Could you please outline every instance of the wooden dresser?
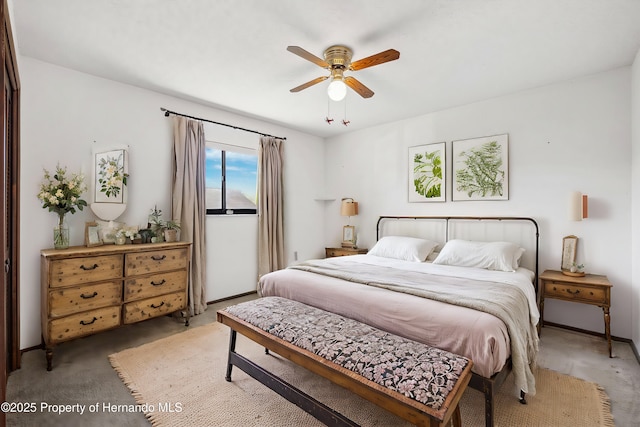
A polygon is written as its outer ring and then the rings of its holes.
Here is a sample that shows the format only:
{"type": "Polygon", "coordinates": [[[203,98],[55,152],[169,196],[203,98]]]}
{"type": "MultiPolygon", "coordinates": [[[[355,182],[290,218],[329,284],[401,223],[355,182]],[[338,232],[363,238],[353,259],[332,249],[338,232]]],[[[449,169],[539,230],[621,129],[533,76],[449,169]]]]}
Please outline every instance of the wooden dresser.
{"type": "MultiPolygon", "coordinates": [[[[191,244],[186,242],[120,245],[110,245],[95,247],[72,247],[62,250],[49,249],[41,251],[41,322],[48,370],[52,370],[53,347],[60,343],[124,325],[183,310],[187,307],[189,265],[191,244]]],[[[187,313],[185,323],[188,327],[189,318],[187,313]]]]}

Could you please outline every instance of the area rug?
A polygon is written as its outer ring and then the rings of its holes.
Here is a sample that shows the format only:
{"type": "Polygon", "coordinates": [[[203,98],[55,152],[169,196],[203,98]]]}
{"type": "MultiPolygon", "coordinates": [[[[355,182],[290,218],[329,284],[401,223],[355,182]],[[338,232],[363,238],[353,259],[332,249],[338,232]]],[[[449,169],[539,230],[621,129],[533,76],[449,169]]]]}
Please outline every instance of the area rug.
{"type": "MultiPolygon", "coordinates": [[[[136,401],[153,426],[239,426],[243,427],[322,426],[320,422],[247,375],[234,366],[231,382],[224,381],[230,328],[218,323],[213,323],[108,356],[110,361],[122,380],[131,391],[136,401]]],[[[539,367],[536,373],[538,394],[528,397],[528,405],[522,405],[517,401],[513,383],[506,380],[496,397],[495,426],[614,426],[608,398],[598,385],[539,367]]],[[[264,348],[238,334],[237,351],[361,425],[386,427],[411,425],[386,411],[277,355],[265,355],[264,348]]],[[[462,420],[465,427],[484,426],[484,395],[468,387],[461,401],[462,420]]]]}

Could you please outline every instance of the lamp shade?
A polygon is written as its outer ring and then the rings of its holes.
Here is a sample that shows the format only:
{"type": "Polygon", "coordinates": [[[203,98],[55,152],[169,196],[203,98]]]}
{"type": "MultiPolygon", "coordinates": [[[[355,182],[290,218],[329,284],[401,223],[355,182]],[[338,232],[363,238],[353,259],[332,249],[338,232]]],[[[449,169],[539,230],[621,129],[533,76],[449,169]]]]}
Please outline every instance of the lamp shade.
{"type": "Polygon", "coordinates": [[[341,211],[340,212],[341,216],[353,216],[358,215],[358,203],[354,201],[350,198],[345,198],[347,199],[342,199],[341,207],[341,211]]]}

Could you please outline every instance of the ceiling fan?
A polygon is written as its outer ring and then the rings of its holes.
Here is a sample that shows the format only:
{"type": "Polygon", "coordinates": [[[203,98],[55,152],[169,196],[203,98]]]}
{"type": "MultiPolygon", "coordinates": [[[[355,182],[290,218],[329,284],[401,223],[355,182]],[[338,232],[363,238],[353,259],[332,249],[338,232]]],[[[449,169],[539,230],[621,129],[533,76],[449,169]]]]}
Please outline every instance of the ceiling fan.
{"type": "Polygon", "coordinates": [[[364,98],[371,98],[375,93],[352,76],[344,76],[344,71],[356,71],[398,59],[400,54],[397,50],[390,49],[362,59],[352,62],[352,49],[341,45],[335,45],[328,48],[324,52],[324,60],[318,57],[298,46],[288,46],[287,50],[317,65],[330,71],[330,75],[319,77],[290,90],[290,92],[298,92],[330,78],[332,80],[328,88],[328,94],[331,99],[335,101],[340,101],[346,96],[347,86],[352,89],[364,98]]]}

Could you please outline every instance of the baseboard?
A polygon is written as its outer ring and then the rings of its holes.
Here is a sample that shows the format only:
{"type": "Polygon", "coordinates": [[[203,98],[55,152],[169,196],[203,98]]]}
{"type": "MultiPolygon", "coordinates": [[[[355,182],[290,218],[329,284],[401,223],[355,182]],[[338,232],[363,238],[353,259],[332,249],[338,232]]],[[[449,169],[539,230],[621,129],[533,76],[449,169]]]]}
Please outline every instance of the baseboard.
{"type": "Polygon", "coordinates": [[[248,292],[219,299],[207,302],[207,305],[211,305],[213,304],[222,302],[237,298],[238,298],[254,294],[257,294],[257,291],[251,291],[249,292],[248,292]]]}
{"type": "Polygon", "coordinates": [[[631,341],[630,339],[630,344],[633,352],[639,364],[640,364],[640,355],[636,346],[632,339],[631,341]]]}
{"type": "MultiPolygon", "coordinates": [[[[549,322],[545,320],[544,322],[544,326],[550,326],[571,331],[580,333],[594,336],[599,337],[606,339],[606,335],[603,333],[582,329],[566,325],[558,324],[553,322],[549,322]]],[[[632,339],[624,338],[611,335],[612,340],[621,342],[632,343],[632,339]]]]}

